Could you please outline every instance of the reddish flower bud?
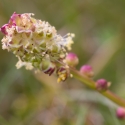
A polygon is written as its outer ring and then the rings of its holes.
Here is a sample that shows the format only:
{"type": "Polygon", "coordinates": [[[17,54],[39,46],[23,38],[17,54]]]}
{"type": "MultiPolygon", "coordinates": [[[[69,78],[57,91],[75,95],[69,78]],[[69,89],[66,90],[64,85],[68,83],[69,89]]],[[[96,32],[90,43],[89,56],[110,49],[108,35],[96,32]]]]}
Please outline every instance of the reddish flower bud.
{"type": "Polygon", "coordinates": [[[96,81],[96,86],[97,90],[102,91],[104,91],[108,89],[110,83],[108,82],[104,79],[100,79],[96,81]]]}
{"type": "Polygon", "coordinates": [[[94,74],[92,67],[89,65],[83,65],[80,69],[80,73],[89,77],[92,77],[94,74]]]}
{"type": "Polygon", "coordinates": [[[69,53],[66,57],[65,62],[66,60],[66,62],[69,66],[73,66],[73,67],[77,65],[79,61],[79,60],[76,54],[72,53],[69,53]]]}
{"type": "Polygon", "coordinates": [[[116,114],[119,119],[125,119],[125,108],[120,107],[116,110],[116,114]]]}

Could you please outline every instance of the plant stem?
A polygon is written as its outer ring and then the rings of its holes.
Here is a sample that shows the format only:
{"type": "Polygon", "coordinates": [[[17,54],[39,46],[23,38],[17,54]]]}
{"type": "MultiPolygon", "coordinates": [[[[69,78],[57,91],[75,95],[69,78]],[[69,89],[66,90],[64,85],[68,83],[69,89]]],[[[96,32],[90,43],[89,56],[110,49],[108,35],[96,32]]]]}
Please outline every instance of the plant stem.
{"type": "Polygon", "coordinates": [[[77,70],[70,67],[70,70],[74,77],[79,80],[86,85],[92,89],[96,90],[97,91],[102,94],[102,95],[106,97],[115,103],[120,106],[125,107],[125,100],[119,97],[113,93],[109,90],[105,91],[106,92],[101,92],[97,90],[96,89],[95,82],[89,78],[85,76],[84,76],[77,71],[77,70]]]}

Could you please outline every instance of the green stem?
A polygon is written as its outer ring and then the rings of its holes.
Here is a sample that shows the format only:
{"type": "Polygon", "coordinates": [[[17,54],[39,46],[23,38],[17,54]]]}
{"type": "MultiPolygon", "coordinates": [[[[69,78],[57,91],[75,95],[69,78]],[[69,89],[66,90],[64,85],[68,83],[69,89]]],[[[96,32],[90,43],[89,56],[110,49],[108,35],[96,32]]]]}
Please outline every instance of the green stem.
{"type": "Polygon", "coordinates": [[[97,91],[102,94],[102,95],[106,97],[115,103],[120,106],[125,107],[125,100],[119,97],[110,91],[108,90],[104,92],[101,92],[97,90],[96,89],[95,82],[89,78],[84,76],[79,73],[76,69],[70,68],[70,70],[74,77],[79,80],[83,83],[85,84],[92,89],[93,89],[97,91]]]}

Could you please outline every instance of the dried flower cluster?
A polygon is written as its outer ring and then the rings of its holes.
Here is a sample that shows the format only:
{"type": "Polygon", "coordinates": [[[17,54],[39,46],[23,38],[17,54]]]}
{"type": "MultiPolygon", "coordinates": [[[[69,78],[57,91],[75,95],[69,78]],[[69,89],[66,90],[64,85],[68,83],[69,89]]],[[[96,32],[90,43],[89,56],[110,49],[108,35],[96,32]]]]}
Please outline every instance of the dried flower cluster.
{"type": "Polygon", "coordinates": [[[64,81],[68,76],[68,72],[66,68],[64,67],[60,67],[56,65],[56,62],[59,61],[63,62],[66,56],[68,50],[72,49],[71,48],[71,44],[73,43],[72,38],[74,35],[70,33],[63,37],[60,35],[58,35],[56,29],[47,22],[39,20],[36,19],[31,16],[35,15],[31,13],[18,14],[14,13],[13,14],[10,19],[9,22],[1,27],[1,32],[5,35],[3,39],[2,40],[2,48],[7,50],[13,52],[19,60],[17,64],[16,63],[17,68],[19,68],[26,65],[26,69],[38,69],[44,72],[45,73],[51,75],[56,69],[56,72],[59,76],[58,81],[64,81]]]}

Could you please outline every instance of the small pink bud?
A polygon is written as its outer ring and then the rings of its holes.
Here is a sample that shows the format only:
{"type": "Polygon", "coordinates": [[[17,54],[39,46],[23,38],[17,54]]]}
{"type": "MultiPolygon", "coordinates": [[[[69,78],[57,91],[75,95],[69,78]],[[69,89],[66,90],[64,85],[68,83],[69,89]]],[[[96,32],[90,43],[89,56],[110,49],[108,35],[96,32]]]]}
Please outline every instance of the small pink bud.
{"type": "Polygon", "coordinates": [[[102,91],[104,91],[108,89],[110,83],[108,82],[104,79],[100,79],[96,81],[96,86],[97,90],[102,91]]]}
{"type": "Polygon", "coordinates": [[[92,67],[89,65],[83,65],[80,69],[80,73],[89,77],[93,77],[94,73],[92,67]]]}
{"type": "Polygon", "coordinates": [[[79,60],[76,54],[72,53],[70,53],[66,56],[66,60],[65,58],[67,64],[70,66],[74,66],[73,67],[77,65],[79,61],[79,60]]]}
{"type": "Polygon", "coordinates": [[[120,107],[116,110],[116,114],[119,119],[125,119],[125,109],[121,107],[120,107]]]}

